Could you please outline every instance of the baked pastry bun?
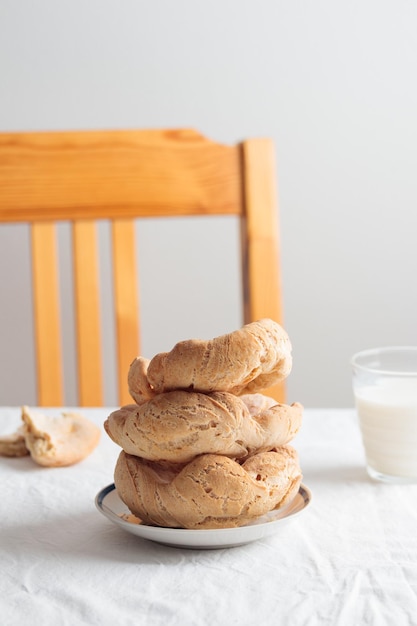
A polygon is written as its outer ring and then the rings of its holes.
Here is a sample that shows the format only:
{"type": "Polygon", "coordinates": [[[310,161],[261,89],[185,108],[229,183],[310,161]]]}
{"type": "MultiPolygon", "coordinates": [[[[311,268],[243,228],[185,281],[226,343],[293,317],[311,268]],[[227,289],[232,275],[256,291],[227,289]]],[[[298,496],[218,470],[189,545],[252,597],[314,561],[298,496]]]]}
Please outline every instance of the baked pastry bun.
{"type": "Polygon", "coordinates": [[[170,352],[157,354],[150,361],[142,357],[135,359],[131,365],[128,376],[129,391],[136,402],[140,404],[157,394],[178,389],[201,392],[224,391],[237,395],[262,391],[274,385],[288,376],[292,366],[291,345],[288,335],[282,327],[271,319],[266,318],[246,325],[240,329],[207,341],[195,339],[178,342],[170,352]]]}
{"type": "Polygon", "coordinates": [[[260,394],[243,395],[239,397],[225,392],[214,392],[207,394],[183,391],[172,391],[157,395],[146,403],[128,405],[110,414],[104,424],[105,430],[111,439],[128,453],[154,461],[187,462],[197,455],[208,453],[221,454],[234,458],[241,458],[288,443],[294,438],[301,425],[303,406],[297,402],[290,406],[276,403],[276,401],[260,394]]]}
{"type": "Polygon", "coordinates": [[[225,456],[209,454],[198,456],[185,465],[151,462],[121,451],[115,468],[114,481],[119,496],[133,514],[149,525],[191,529],[202,529],[236,527],[244,525],[272,510],[289,503],[297,494],[302,477],[296,451],[289,445],[257,454],[249,458],[241,464],[225,456]]]}

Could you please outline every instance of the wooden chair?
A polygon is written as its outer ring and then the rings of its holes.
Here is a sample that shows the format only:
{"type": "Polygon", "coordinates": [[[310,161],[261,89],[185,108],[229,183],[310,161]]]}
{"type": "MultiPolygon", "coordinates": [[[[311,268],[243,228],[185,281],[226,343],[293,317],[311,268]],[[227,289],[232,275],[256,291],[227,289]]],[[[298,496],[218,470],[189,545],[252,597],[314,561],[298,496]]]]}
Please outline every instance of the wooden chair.
{"type": "MultiPolygon", "coordinates": [[[[103,404],[99,311],[96,221],[104,219],[111,221],[118,370],[119,404],[131,402],[126,381],[129,364],[140,351],[138,295],[135,268],[134,219],[146,217],[213,215],[237,215],[241,223],[241,251],[243,286],[243,323],[267,317],[282,323],[280,276],[278,261],[278,231],[274,152],[270,139],[251,139],[232,146],[215,143],[190,130],[130,130],[116,131],[0,133],[0,222],[30,222],[37,371],[38,406],[63,406],[62,356],[58,294],[56,224],[63,220],[71,222],[72,233],[79,406],[99,406],[103,404]]],[[[279,400],[284,401],[284,388],[282,384],[268,392],[279,400]]]]}

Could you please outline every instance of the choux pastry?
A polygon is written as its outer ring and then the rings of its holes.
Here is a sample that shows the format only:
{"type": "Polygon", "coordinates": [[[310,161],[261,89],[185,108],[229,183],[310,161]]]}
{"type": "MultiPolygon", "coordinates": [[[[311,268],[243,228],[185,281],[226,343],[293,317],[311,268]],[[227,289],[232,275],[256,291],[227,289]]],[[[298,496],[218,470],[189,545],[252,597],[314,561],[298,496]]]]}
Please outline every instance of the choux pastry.
{"type": "Polygon", "coordinates": [[[225,391],[237,395],[262,391],[284,379],[289,375],[292,366],[291,345],[288,335],[282,327],[271,319],[263,319],[244,326],[240,329],[210,340],[191,339],[177,343],[170,352],[157,354],[150,360],[139,357],[132,362],[128,375],[129,390],[136,403],[140,404],[163,392],[180,389],[207,393],[213,391],[225,391]]]}
{"type": "Polygon", "coordinates": [[[131,512],[146,524],[168,527],[192,529],[205,529],[243,526],[273,509],[280,508],[293,499],[298,491],[302,476],[296,451],[288,445],[268,452],[263,452],[250,457],[242,464],[223,455],[206,454],[198,456],[185,465],[150,462],[122,451],[117,460],[114,477],[117,492],[131,512]]]}
{"type": "Polygon", "coordinates": [[[207,394],[182,391],[174,391],[159,394],[147,402],[138,406],[134,404],[125,406],[111,413],[103,425],[107,434],[128,453],[154,461],[187,462],[197,455],[207,453],[222,454],[232,458],[243,458],[255,453],[285,444],[292,440],[301,426],[303,407],[298,402],[291,405],[278,404],[272,399],[260,394],[243,395],[239,397],[225,392],[214,392],[207,394]]]}

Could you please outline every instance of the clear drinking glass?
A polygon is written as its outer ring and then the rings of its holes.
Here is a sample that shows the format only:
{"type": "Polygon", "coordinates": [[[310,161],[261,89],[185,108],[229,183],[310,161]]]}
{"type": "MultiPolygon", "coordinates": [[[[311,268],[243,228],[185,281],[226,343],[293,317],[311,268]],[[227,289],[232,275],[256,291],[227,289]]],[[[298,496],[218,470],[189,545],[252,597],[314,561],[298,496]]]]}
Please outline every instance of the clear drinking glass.
{"type": "Polygon", "coordinates": [[[366,350],[353,355],[351,362],[353,373],[353,389],[363,443],[365,451],[368,474],[375,479],[392,483],[417,483],[417,346],[415,347],[389,347],[366,350]]]}

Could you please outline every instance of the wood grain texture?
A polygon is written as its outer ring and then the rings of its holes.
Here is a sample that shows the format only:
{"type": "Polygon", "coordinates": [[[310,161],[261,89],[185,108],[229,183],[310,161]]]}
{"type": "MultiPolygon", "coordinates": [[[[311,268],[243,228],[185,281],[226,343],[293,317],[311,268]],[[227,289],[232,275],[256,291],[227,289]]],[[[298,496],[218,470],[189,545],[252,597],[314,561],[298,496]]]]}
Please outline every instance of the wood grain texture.
{"type": "Polygon", "coordinates": [[[0,221],[60,220],[81,218],[85,219],[162,216],[183,215],[239,214],[241,204],[241,191],[239,173],[239,152],[236,146],[224,146],[207,140],[193,131],[91,131],[87,132],[9,133],[0,135],[0,221]]]}
{"type": "Polygon", "coordinates": [[[100,314],[98,258],[96,223],[90,220],[73,221],[72,229],[75,307],[78,393],[79,403],[83,406],[102,406],[103,402],[101,333],[101,318],[100,314]]]}
{"type": "MultiPolygon", "coordinates": [[[[218,144],[191,130],[116,130],[107,131],[0,133],[0,222],[28,222],[32,224],[36,348],[38,373],[38,404],[59,406],[63,401],[63,392],[56,246],[53,222],[68,221],[72,223],[79,405],[101,405],[103,401],[103,369],[100,330],[100,287],[98,277],[98,253],[95,221],[104,219],[111,221],[114,306],[119,404],[131,402],[126,381],[129,364],[140,352],[140,326],[138,284],[135,256],[134,218],[203,215],[237,215],[241,220],[242,266],[244,322],[250,322],[267,316],[282,324],[282,310],[279,259],[275,161],[272,142],[267,139],[255,139],[231,146],[218,144]]],[[[267,392],[280,401],[284,401],[284,384],[267,392]]]]}
{"type": "MultiPolygon", "coordinates": [[[[245,213],[241,223],[241,241],[243,277],[244,316],[245,323],[267,317],[283,325],[282,296],[279,267],[277,194],[275,183],[275,159],[273,143],[268,139],[253,139],[242,143],[243,154],[245,213]]],[[[268,390],[268,394],[283,403],[285,396],[284,383],[268,390]]]]}
{"type": "Polygon", "coordinates": [[[35,333],[36,375],[37,379],[38,403],[42,406],[62,406],[64,399],[64,392],[62,374],[62,355],[60,321],[60,307],[56,231],[55,224],[45,222],[32,224],[31,230],[33,293],[34,326],[35,333]]]}
{"type": "Polygon", "coordinates": [[[138,300],[138,281],[136,275],[136,251],[134,224],[133,220],[125,220],[117,219],[112,221],[113,268],[116,330],[118,385],[119,400],[122,405],[131,403],[132,399],[128,391],[127,376],[130,364],[136,356],[140,355],[139,338],[139,328],[140,324],[138,300]]]}

